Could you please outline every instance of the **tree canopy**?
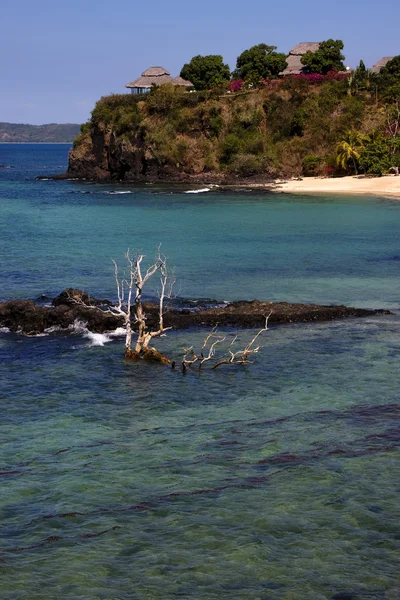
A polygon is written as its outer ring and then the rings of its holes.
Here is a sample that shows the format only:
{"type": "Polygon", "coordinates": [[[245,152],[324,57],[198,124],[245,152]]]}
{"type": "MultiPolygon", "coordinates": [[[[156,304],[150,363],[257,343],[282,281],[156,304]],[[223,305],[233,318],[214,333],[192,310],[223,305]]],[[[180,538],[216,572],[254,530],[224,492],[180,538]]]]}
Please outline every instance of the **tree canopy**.
{"type": "Polygon", "coordinates": [[[233,73],[234,79],[242,79],[255,84],[268,77],[275,77],[287,67],[286,54],[275,52],[277,46],[271,46],[261,43],[250,48],[241,53],[237,59],[236,69],[233,73]]]}
{"type": "Polygon", "coordinates": [[[345,71],[346,69],[343,63],[345,57],[341,52],[344,47],[342,40],[337,40],[329,39],[329,40],[322,42],[318,50],[314,52],[309,51],[304,54],[301,59],[301,63],[312,73],[319,73],[324,75],[333,70],[341,71],[345,71]]]}
{"type": "Polygon", "coordinates": [[[400,54],[392,59],[381,69],[380,74],[383,77],[389,77],[400,81],[400,54]]]}
{"type": "Polygon", "coordinates": [[[215,55],[201,56],[199,55],[192,58],[190,62],[185,64],[180,72],[180,76],[189,81],[193,84],[196,90],[205,90],[217,87],[229,81],[230,77],[230,69],[228,65],[223,63],[223,57],[220,55],[215,55]]]}
{"type": "Polygon", "coordinates": [[[388,62],[381,70],[377,77],[377,83],[384,99],[390,102],[393,101],[399,101],[400,95],[400,54],[388,62]]]}

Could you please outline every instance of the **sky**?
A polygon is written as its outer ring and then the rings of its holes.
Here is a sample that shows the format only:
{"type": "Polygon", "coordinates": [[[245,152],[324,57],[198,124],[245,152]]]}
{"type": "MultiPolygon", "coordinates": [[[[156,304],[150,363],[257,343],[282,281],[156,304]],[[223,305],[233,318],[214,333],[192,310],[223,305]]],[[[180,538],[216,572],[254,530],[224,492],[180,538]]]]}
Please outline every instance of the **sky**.
{"type": "Polygon", "coordinates": [[[125,84],[135,79],[149,66],[163,66],[174,76],[178,75],[183,65],[196,55],[221,54],[233,70],[237,56],[245,49],[260,43],[278,46],[278,51],[287,52],[299,42],[325,40],[331,38],[344,40],[345,65],[355,67],[362,58],[369,68],[382,57],[400,55],[400,2],[396,0],[381,0],[373,5],[367,0],[337,0],[331,3],[324,0],[273,0],[146,0],[67,0],[1,0],[0,23],[0,122],[41,124],[46,123],[82,123],[90,118],[90,113],[99,98],[110,93],[126,93],[125,84]]]}

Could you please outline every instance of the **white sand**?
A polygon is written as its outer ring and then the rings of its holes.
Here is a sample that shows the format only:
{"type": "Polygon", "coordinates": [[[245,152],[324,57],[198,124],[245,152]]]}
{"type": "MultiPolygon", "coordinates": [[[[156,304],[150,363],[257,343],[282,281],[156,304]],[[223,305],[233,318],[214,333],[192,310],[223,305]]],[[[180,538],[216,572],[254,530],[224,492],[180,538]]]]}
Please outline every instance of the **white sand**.
{"type": "Polygon", "coordinates": [[[359,194],[379,196],[390,196],[400,198],[400,176],[390,175],[379,177],[371,177],[357,176],[334,178],[306,177],[300,181],[296,180],[283,181],[277,180],[271,189],[276,192],[299,193],[332,193],[359,194]]]}

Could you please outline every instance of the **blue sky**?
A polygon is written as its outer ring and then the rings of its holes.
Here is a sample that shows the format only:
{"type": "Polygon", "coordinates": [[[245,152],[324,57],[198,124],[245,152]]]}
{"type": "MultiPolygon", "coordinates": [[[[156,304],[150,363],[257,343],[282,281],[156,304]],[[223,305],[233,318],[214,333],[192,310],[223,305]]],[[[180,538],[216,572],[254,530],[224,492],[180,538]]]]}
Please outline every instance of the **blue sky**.
{"type": "Polygon", "coordinates": [[[149,66],[162,65],[176,76],[184,64],[197,54],[222,54],[226,62],[234,69],[237,56],[245,49],[261,42],[278,46],[279,51],[287,52],[300,41],[318,41],[330,38],[342,39],[345,45],[346,65],[356,66],[361,58],[369,67],[381,57],[400,54],[400,2],[396,0],[382,0],[374,5],[366,0],[337,0],[333,2],[310,0],[274,0],[200,0],[196,2],[185,0],[111,0],[70,0],[64,3],[57,0],[2,0],[0,48],[0,121],[21,122],[37,124],[53,122],[85,122],[97,99],[110,93],[123,93],[125,83],[134,79],[149,66]]]}

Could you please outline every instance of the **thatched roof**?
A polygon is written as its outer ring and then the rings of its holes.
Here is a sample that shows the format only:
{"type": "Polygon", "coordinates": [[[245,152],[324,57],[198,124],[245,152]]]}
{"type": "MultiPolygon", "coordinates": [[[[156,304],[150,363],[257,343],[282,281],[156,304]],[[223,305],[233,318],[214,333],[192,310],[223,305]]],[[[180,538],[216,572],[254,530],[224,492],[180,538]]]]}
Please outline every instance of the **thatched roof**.
{"type": "Polygon", "coordinates": [[[128,83],[125,87],[130,88],[150,88],[154,85],[160,85],[173,82],[173,79],[168,71],[162,67],[151,67],[143,72],[139,78],[132,82],[128,83]]]}
{"type": "Polygon", "coordinates": [[[165,75],[170,76],[170,74],[165,68],[161,67],[151,67],[142,73],[143,78],[144,77],[158,77],[163,76],[165,75]]]}
{"type": "Polygon", "coordinates": [[[314,52],[318,50],[320,45],[320,42],[304,42],[298,44],[290,50],[289,55],[302,56],[307,52],[309,51],[314,52]]]}
{"type": "Polygon", "coordinates": [[[320,42],[304,42],[299,44],[298,44],[290,50],[289,54],[286,60],[287,62],[287,66],[285,70],[280,74],[284,76],[305,73],[306,69],[301,62],[301,57],[309,51],[314,52],[319,49],[320,42]]]}
{"type": "Polygon", "coordinates": [[[173,82],[175,85],[187,87],[193,87],[193,85],[190,81],[186,80],[179,76],[178,76],[174,78],[173,82]]]}
{"type": "Polygon", "coordinates": [[[382,68],[386,66],[388,62],[389,62],[395,57],[383,57],[371,68],[371,72],[376,74],[380,72],[382,68]]]}

